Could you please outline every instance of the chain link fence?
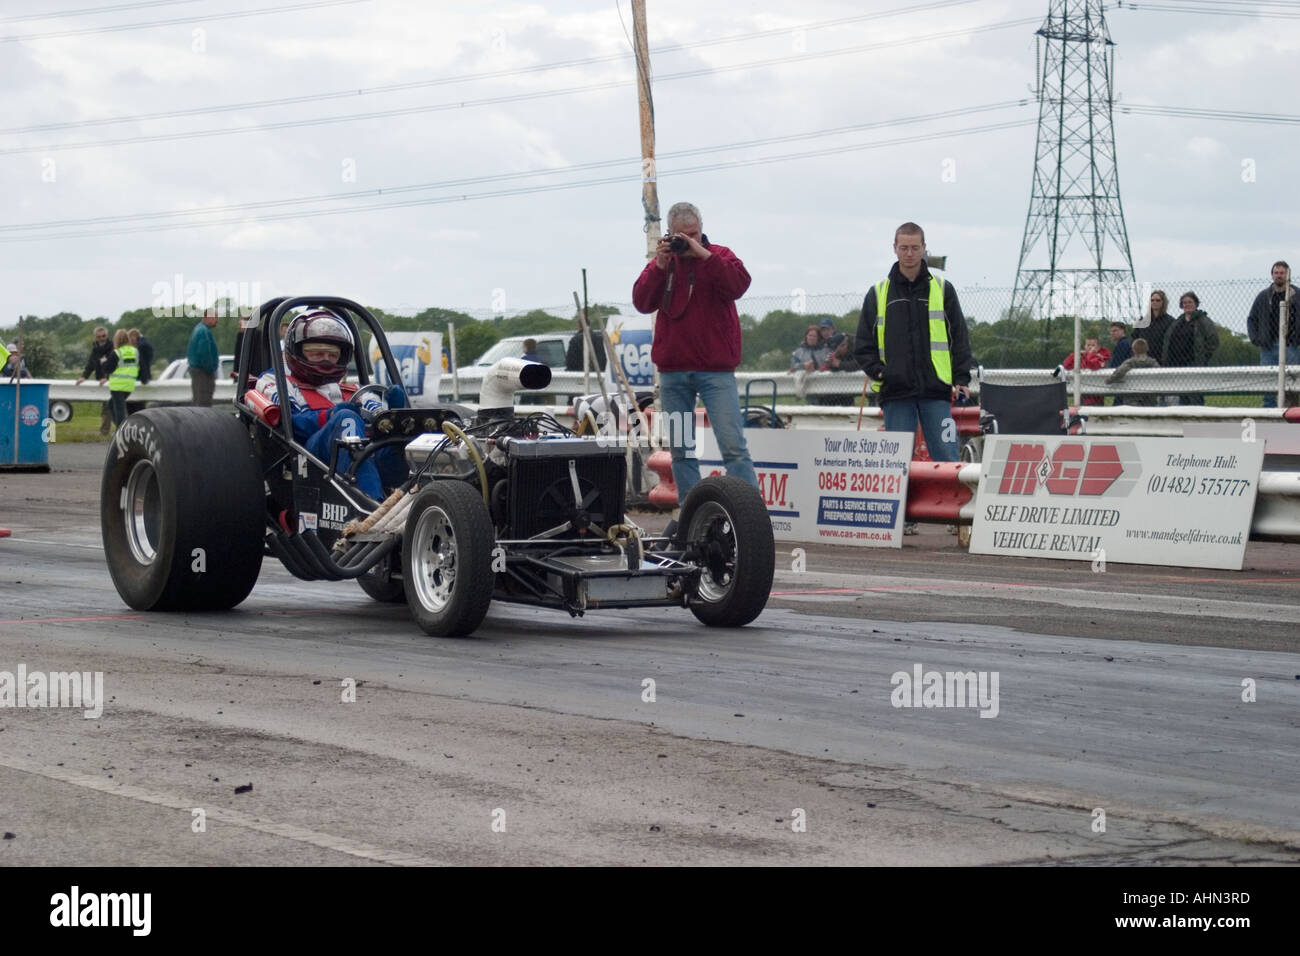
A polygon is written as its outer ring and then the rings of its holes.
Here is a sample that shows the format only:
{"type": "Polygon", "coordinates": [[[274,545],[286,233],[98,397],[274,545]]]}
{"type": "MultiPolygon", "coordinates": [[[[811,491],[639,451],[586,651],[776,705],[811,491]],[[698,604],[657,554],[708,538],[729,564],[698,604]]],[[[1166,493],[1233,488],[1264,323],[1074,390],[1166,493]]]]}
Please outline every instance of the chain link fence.
{"type": "MultiPolygon", "coordinates": [[[[1268,285],[1268,279],[1142,281],[1138,294],[1145,305],[1154,290],[1165,292],[1171,317],[1178,320],[1183,293],[1193,292],[1212,324],[1213,335],[1196,338],[1173,321],[1161,336],[1132,328],[1137,315],[1126,316],[1130,338],[1147,337],[1149,354],[1161,367],[1158,390],[1144,383],[1141,368],[1123,376],[1120,384],[1108,384],[1117,343],[1103,319],[1083,320],[1081,348],[1089,337],[1097,339],[1097,351],[1083,361],[1083,369],[1099,368],[1104,374],[1083,375],[1083,393],[1088,404],[1205,404],[1256,406],[1273,403],[1273,388],[1259,371],[1260,350],[1249,343],[1246,333],[1247,318],[1257,294],[1268,285]],[[1229,375],[1224,368],[1251,366],[1254,374],[1229,375]]],[[[1058,365],[1073,364],[1075,316],[1068,314],[1046,317],[1029,315],[1026,310],[1012,310],[1012,287],[966,286],[957,290],[967,320],[975,362],[986,370],[1012,369],[1054,371],[1058,365]]],[[[792,352],[800,345],[807,327],[830,317],[839,331],[855,335],[865,292],[812,293],[796,288],[787,295],[748,295],[737,302],[744,332],[741,371],[785,374],[790,370],[792,352]]],[[[850,404],[862,391],[862,378],[856,373],[812,372],[809,379],[828,378],[800,391],[813,403],[850,404]]],[[[546,308],[456,310],[465,317],[500,326],[504,321],[546,315],[571,321],[575,308],[570,304],[546,308]]],[[[600,312],[615,315],[635,315],[631,302],[600,302],[600,312]]],[[[413,310],[384,310],[393,315],[411,315],[413,310]]]]}

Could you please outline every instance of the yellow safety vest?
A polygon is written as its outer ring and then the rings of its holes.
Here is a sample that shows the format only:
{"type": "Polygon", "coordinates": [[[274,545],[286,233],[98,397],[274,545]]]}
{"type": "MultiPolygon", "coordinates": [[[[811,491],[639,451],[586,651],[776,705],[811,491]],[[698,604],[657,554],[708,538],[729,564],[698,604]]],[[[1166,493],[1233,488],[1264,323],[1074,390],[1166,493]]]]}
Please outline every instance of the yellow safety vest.
{"type": "Polygon", "coordinates": [[[0,342],[0,369],[2,369],[7,362],[10,354],[4,344],[0,342]]]}
{"type": "MultiPolygon", "coordinates": [[[[928,306],[930,349],[931,362],[940,381],[951,386],[952,380],[951,355],[944,303],[944,282],[940,279],[931,275],[928,306]]],[[[881,362],[886,363],[885,344],[885,317],[888,298],[889,282],[887,278],[875,285],[877,304],[876,338],[881,362]]],[[[873,391],[880,392],[883,383],[874,379],[870,384],[873,391]]]]}
{"type": "Polygon", "coordinates": [[[117,348],[118,364],[109,377],[109,387],[111,392],[133,392],[137,382],[139,370],[137,349],[129,344],[117,348]]]}

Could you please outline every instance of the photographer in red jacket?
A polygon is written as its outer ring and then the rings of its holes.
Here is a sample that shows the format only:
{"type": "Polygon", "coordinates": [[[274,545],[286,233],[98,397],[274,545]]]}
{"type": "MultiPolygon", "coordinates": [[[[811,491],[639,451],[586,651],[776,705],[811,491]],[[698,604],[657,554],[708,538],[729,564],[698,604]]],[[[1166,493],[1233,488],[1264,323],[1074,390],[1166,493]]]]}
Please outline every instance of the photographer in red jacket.
{"type": "Polygon", "coordinates": [[[651,357],[660,374],[661,402],[669,427],[673,474],[680,504],[700,478],[698,459],[686,453],[694,448],[694,414],[697,398],[703,401],[728,474],[759,486],[743,433],[743,424],[734,372],[741,358],[741,332],[735,302],[748,288],[752,279],[741,261],[726,247],[710,243],[703,233],[699,209],[685,202],[672,205],[667,216],[668,235],[659,240],[655,258],[647,264],[633,286],[633,303],[642,314],[658,311],[651,357]]]}

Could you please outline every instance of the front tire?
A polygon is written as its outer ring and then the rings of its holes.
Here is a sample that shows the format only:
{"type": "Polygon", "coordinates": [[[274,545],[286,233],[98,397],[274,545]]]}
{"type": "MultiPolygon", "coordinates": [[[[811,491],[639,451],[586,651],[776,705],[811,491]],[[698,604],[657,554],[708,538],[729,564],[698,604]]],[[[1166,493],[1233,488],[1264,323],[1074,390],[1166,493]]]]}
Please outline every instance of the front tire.
{"type": "Polygon", "coordinates": [[[429,635],[447,637],[470,635],[482,622],[490,605],[494,584],[492,557],[495,535],[488,509],[477,490],[467,483],[454,480],[434,481],[419,492],[407,516],[402,547],[402,570],[407,600],[416,623],[429,635]]]}
{"type": "Polygon", "coordinates": [[[701,570],[698,589],[688,604],[696,617],[706,625],[718,627],[739,627],[753,621],[765,607],[774,577],[775,546],[770,517],[758,489],[738,478],[716,476],[701,480],[690,492],[681,509],[680,534],[687,550],[696,554],[701,570]]]}
{"type": "Polygon", "coordinates": [[[57,424],[62,424],[70,420],[73,415],[73,410],[70,402],[59,400],[49,402],[49,417],[57,424]]]}
{"type": "Polygon", "coordinates": [[[228,610],[245,599],[257,580],[263,553],[265,511],[262,473],[245,426],[230,412],[214,408],[162,408],[145,410],[126,419],[110,443],[101,480],[101,523],[105,553],[112,581],[125,603],[135,610],[228,610]]]}

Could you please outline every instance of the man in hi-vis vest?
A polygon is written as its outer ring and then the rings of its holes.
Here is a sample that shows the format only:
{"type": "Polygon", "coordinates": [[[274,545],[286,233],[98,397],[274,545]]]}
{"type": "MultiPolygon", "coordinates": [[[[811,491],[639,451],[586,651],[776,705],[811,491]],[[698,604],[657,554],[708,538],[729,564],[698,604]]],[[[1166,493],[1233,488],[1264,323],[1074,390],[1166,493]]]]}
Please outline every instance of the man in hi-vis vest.
{"type": "Polygon", "coordinates": [[[953,285],[931,274],[926,266],[924,233],[919,225],[909,222],[897,228],[893,247],[898,259],[886,279],[873,285],[866,295],[860,319],[854,356],[879,394],[886,430],[914,433],[920,423],[932,461],[958,461],[959,453],[957,427],[951,412],[951,402],[969,397],[971,354],[967,327],[953,285]]]}

